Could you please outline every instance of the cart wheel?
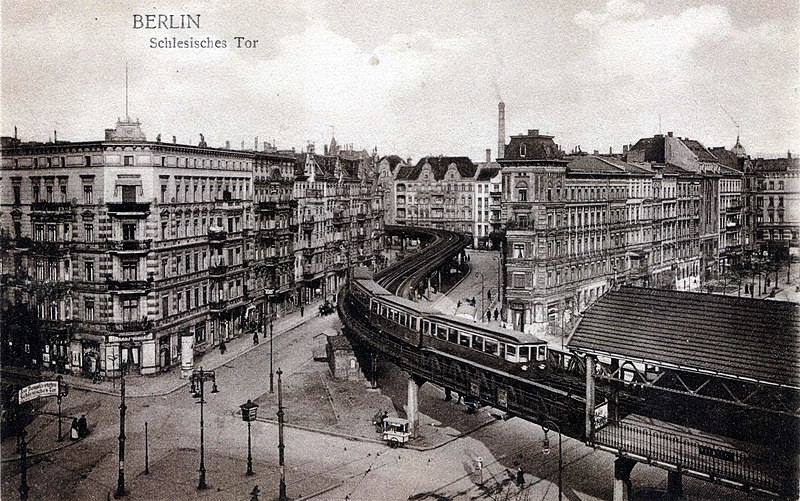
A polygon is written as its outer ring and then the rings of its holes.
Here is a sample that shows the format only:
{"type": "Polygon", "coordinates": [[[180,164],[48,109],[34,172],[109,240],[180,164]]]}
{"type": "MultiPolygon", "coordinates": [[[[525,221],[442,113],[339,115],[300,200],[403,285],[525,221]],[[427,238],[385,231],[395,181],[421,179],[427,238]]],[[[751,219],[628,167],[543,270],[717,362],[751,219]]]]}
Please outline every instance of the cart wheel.
{"type": "Polygon", "coordinates": [[[399,444],[399,442],[395,439],[391,439],[389,442],[389,446],[392,448],[398,448],[399,444]]]}

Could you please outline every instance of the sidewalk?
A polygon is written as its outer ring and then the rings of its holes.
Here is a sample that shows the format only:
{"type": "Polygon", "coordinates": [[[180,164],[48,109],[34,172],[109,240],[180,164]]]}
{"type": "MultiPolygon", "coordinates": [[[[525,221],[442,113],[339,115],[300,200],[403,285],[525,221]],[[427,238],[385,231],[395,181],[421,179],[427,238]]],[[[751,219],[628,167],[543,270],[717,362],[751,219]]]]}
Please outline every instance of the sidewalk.
{"type": "MultiPolygon", "coordinates": [[[[151,375],[126,377],[126,398],[161,396],[169,394],[188,384],[188,379],[182,379],[180,367],[176,366],[167,371],[151,375]]],[[[227,350],[223,356],[217,347],[210,350],[195,359],[194,366],[206,370],[213,370],[260,346],[253,344],[251,334],[243,334],[226,342],[227,350]]],[[[305,315],[301,317],[300,312],[296,311],[279,318],[273,322],[274,338],[296,328],[318,315],[318,306],[322,303],[321,299],[304,305],[305,315]]],[[[102,382],[96,383],[85,377],[63,374],[63,381],[72,388],[110,395],[119,395],[119,381],[108,379],[102,382]]],[[[42,380],[53,380],[59,375],[52,371],[41,371],[40,375],[29,370],[12,367],[2,367],[3,372],[28,376],[34,376],[42,380]]]]}

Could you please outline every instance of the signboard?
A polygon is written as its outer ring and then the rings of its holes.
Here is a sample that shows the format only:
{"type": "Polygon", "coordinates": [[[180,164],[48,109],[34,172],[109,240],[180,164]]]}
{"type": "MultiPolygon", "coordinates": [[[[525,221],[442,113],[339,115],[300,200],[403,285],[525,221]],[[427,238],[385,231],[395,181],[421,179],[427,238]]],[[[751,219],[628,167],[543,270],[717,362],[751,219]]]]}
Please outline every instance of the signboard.
{"type": "Polygon", "coordinates": [[[595,424],[596,430],[606,425],[608,418],[608,402],[604,403],[596,406],[594,412],[595,424]]]}
{"type": "Polygon", "coordinates": [[[19,399],[19,403],[22,403],[39,398],[53,396],[58,396],[59,385],[58,381],[45,381],[43,382],[35,383],[20,389],[18,393],[19,399]]]}
{"type": "Polygon", "coordinates": [[[499,406],[506,408],[507,406],[507,390],[505,389],[498,389],[497,392],[497,401],[499,406]]]}
{"type": "Polygon", "coordinates": [[[257,407],[255,406],[248,409],[243,409],[243,420],[246,421],[255,421],[257,416],[257,407]]]}

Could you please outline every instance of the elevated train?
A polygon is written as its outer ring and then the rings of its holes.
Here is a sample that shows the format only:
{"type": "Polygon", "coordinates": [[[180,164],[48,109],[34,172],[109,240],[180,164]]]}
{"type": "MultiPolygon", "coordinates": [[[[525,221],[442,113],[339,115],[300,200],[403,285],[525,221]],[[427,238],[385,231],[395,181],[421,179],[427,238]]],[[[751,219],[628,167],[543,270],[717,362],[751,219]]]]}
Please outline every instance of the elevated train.
{"type": "Polygon", "coordinates": [[[350,295],[355,307],[352,311],[362,312],[362,321],[379,329],[379,335],[390,337],[397,342],[422,351],[430,350],[467,360],[511,374],[529,379],[538,379],[544,377],[548,371],[548,348],[545,342],[528,333],[496,328],[453,315],[448,315],[393,294],[369,278],[363,276],[352,279],[350,295]]]}

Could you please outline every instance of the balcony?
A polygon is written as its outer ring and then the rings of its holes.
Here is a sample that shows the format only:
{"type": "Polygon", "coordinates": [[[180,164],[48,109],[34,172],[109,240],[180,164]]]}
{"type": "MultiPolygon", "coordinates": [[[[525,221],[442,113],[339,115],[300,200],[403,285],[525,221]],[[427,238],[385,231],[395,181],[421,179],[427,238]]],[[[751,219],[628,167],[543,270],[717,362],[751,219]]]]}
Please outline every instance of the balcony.
{"type": "Polygon", "coordinates": [[[209,229],[208,236],[210,242],[216,242],[225,241],[227,237],[227,233],[223,230],[213,230],[209,229]]]}
{"type": "Polygon", "coordinates": [[[303,248],[302,253],[305,256],[309,257],[314,255],[316,250],[316,249],[312,247],[305,247],[307,248],[303,248]]]}
{"type": "Polygon", "coordinates": [[[123,202],[119,203],[115,202],[109,202],[107,205],[109,215],[113,216],[132,217],[137,217],[141,218],[149,216],[150,203],[132,202],[123,202]]]}
{"type": "Polygon", "coordinates": [[[303,277],[306,279],[311,279],[315,275],[315,271],[312,265],[303,265],[303,277]]]}
{"type": "Polygon", "coordinates": [[[366,213],[362,213],[360,212],[356,214],[356,220],[359,222],[364,222],[366,219],[366,213]]]}
{"type": "Polygon", "coordinates": [[[259,202],[258,206],[258,210],[264,212],[271,212],[276,210],[277,206],[277,202],[273,201],[266,201],[262,202],[259,202]]]}
{"type": "MultiPolygon", "coordinates": [[[[32,241],[29,247],[31,253],[35,254],[52,256],[55,255],[61,255],[68,252],[71,246],[70,242],[40,241],[32,241]]],[[[19,249],[23,248],[18,242],[17,248],[19,249]]]]}
{"type": "Polygon", "coordinates": [[[114,332],[139,332],[146,331],[152,328],[153,324],[150,320],[143,319],[138,321],[116,322],[109,322],[108,327],[109,331],[114,332]]]}
{"type": "Polygon", "coordinates": [[[219,300],[217,301],[213,301],[209,303],[209,307],[211,312],[215,312],[217,313],[221,312],[225,310],[227,304],[227,300],[219,300]]]}
{"type": "Polygon", "coordinates": [[[305,233],[312,233],[314,229],[315,223],[313,218],[310,219],[302,222],[302,228],[305,233]]]}
{"type": "Polygon", "coordinates": [[[107,250],[111,253],[116,254],[129,254],[146,253],[150,251],[152,240],[123,240],[121,241],[109,240],[105,242],[107,250]]]}
{"type": "Polygon", "coordinates": [[[147,294],[152,288],[152,281],[130,280],[125,280],[121,281],[115,280],[106,280],[107,287],[110,292],[133,294],[147,294]]]}
{"type": "Polygon", "coordinates": [[[59,213],[63,214],[66,213],[71,213],[73,209],[73,204],[69,202],[35,202],[31,204],[31,211],[34,212],[59,213]]]}
{"type": "Polygon", "coordinates": [[[243,208],[243,201],[240,199],[232,199],[226,200],[215,200],[215,209],[227,211],[241,211],[243,208]]]}
{"type": "Polygon", "coordinates": [[[219,277],[223,276],[227,273],[228,267],[224,264],[209,267],[209,276],[214,277],[219,277]]]}
{"type": "Polygon", "coordinates": [[[264,258],[263,263],[266,267],[276,267],[278,263],[278,256],[268,256],[264,258]]]}

